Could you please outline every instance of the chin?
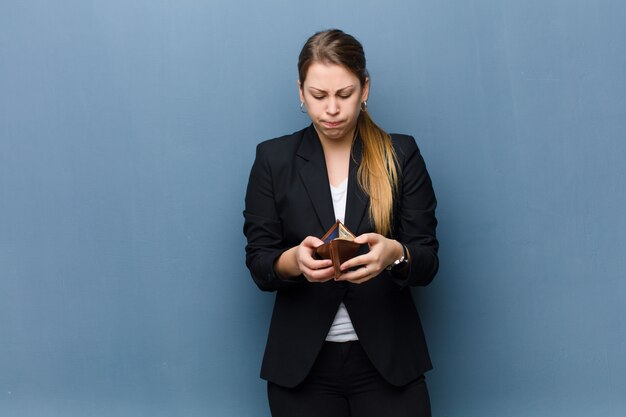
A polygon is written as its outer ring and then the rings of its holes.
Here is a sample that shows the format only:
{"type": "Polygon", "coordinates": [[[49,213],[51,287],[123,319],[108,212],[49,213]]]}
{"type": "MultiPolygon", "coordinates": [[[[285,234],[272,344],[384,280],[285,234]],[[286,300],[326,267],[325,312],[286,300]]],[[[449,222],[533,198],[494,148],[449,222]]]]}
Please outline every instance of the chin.
{"type": "Polygon", "coordinates": [[[346,137],[346,133],[342,131],[343,132],[333,132],[329,134],[326,134],[326,137],[330,139],[339,141],[345,139],[346,137]]]}
{"type": "Polygon", "coordinates": [[[321,132],[329,139],[337,140],[341,139],[347,134],[347,130],[345,128],[333,129],[326,128],[325,126],[321,126],[317,129],[321,132]]]}

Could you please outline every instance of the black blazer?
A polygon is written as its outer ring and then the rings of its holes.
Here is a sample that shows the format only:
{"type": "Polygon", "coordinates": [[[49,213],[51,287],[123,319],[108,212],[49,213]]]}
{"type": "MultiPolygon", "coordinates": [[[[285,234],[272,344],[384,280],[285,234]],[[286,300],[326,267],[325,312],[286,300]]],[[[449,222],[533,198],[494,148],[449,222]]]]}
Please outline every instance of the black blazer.
{"type": "MultiPolygon", "coordinates": [[[[377,277],[362,284],[343,282],[310,283],[302,276],[287,280],[277,277],[273,268],[274,262],[281,253],[298,244],[308,235],[321,237],[335,222],[332,200],[323,149],[313,125],[304,130],[259,144],[249,180],[244,209],[244,233],[247,238],[246,263],[256,284],[264,291],[276,291],[276,298],[261,373],[262,378],[286,387],[295,387],[307,376],[322,346],[341,301],[345,304],[361,344],[374,366],[387,381],[398,386],[405,384],[432,368],[418,314],[408,286],[429,284],[438,270],[435,209],[436,201],[429,176],[414,139],[405,135],[391,135],[397,156],[400,176],[398,198],[394,205],[394,238],[406,245],[412,260],[408,277],[402,280],[384,271],[377,277]]],[[[361,158],[361,142],[358,135],[353,145],[349,173],[345,225],[357,235],[374,231],[368,215],[369,198],[357,184],[357,171],[361,158]]]]}

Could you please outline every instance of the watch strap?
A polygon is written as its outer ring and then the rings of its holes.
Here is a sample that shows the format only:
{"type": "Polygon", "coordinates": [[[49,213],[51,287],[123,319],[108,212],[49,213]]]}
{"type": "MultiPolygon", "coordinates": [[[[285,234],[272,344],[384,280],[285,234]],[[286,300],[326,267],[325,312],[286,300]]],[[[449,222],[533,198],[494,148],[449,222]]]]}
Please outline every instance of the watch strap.
{"type": "Polygon", "coordinates": [[[408,264],[408,254],[406,246],[402,244],[403,252],[403,253],[400,258],[396,259],[393,263],[386,267],[386,270],[391,271],[402,268],[408,264]]]}

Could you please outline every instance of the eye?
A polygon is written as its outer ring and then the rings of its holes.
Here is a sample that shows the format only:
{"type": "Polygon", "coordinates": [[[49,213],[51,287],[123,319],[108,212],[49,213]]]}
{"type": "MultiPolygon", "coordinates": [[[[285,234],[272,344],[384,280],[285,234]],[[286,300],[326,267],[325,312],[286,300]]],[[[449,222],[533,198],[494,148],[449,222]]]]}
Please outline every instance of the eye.
{"type": "Polygon", "coordinates": [[[342,99],[346,99],[350,97],[351,97],[352,94],[351,93],[349,94],[343,94],[338,96],[342,99]]]}
{"type": "Polygon", "coordinates": [[[313,95],[313,98],[317,100],[320,100],[324,98],[324,96],[313,95]]]}

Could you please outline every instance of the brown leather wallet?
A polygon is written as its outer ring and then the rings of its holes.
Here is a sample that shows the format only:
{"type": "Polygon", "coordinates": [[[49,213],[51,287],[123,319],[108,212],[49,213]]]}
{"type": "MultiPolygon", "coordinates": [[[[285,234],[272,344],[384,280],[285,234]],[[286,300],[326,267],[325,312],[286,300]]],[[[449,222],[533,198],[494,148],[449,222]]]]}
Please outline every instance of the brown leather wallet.
{"type": "Polygon", "coordinates": [[[354,257],[357,253],[361,245],[354,242],[355,236],[343,223],[337,220],[335,224],[327,231],[325,235],[321,238],[325,243],[315,249],[315,255],[321,259],[331,259],[336,279],[341,275],[340,267],[342,263],[354,257]]]}

